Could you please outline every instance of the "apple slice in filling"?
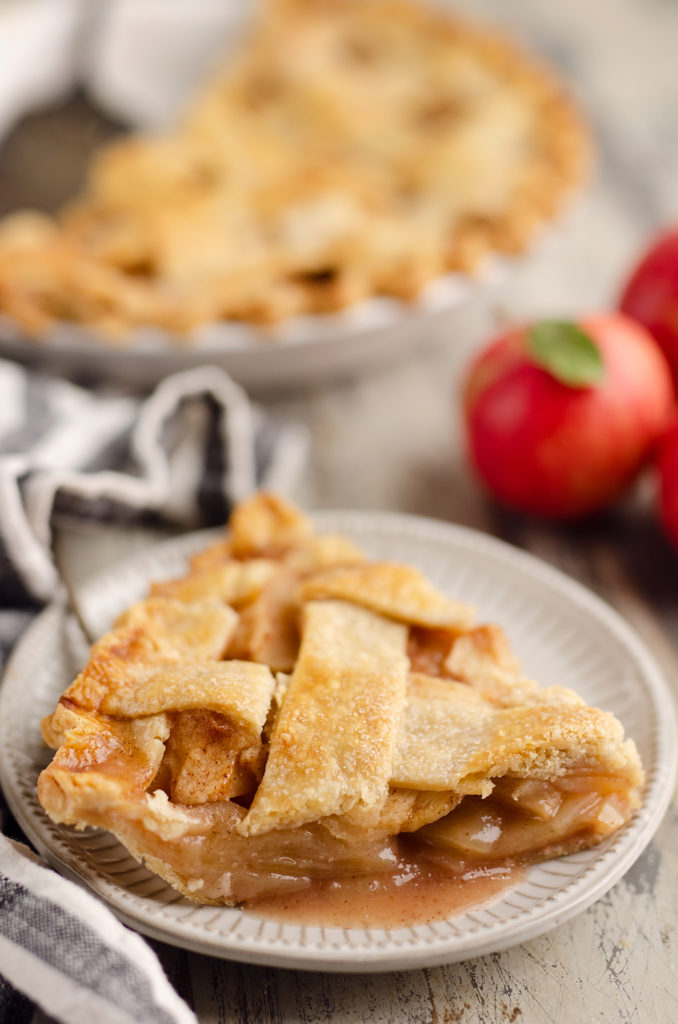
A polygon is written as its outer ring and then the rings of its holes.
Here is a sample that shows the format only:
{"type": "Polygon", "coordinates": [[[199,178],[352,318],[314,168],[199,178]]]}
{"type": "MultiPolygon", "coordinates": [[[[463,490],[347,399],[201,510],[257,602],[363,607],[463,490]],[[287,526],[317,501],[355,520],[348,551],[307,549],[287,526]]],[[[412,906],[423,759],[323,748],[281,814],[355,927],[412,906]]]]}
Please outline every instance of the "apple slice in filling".
{"type": "Polygon", "coordinates": [[[478,796],[467,797],[449,814],[419,831],[417,836],[424,842],[444,849],[466,860],[489,861],[514,859],[527,862],[572,852],[600,841],[626,823],[639,803],[637,790],[624,779],[593,772],[571,774],[551,781],[507,777],[496,781],[491,795],[484,799],[478,796]]]}

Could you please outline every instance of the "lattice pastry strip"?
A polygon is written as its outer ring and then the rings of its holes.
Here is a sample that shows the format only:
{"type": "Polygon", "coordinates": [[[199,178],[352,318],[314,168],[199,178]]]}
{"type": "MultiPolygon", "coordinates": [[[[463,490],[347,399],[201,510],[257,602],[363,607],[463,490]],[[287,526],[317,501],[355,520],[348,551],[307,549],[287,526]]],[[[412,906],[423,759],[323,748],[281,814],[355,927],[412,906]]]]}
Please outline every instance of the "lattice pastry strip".
{"type": "Polygon", "coordinates": [[[636,777],[637,755],[631,742],[624,743],[622,726],[613,715],[588,706],[571,691],[561,688],[536,689],[529,703],[516,707],[496,707],[468,684],[420,678],[412,679],[394,758],[390,785],[423,790],[453,790],[458,793],[488,796],[493,790],[492,779],[507,775],[540,779],[558,778],[574,767],[581,770],[604,762],[610,771],[620,772],[630,779],[636,777]]]}
{"type": "Polygon", "coordinates": [[[158,665],[150,676],[125,690],[110,690],[101,700],[98,709],[102,713],[123,718],[137,718],[164,712],[178,712],[192,710],[208,710],[222,715],[231,722],[253,743],[259,739],[266,720],[275,683],[274,677],[267,666],[252,662],[229,660],[221,662],[158,665]]]}
{"type": "Polygon", "coordinates": [[[357,603],[383,615],[408,624],[451,629],[464,629],[471,625],[474,617],[474,608],[448,598],[432,586],[422,573],[413,567],[388,563],[371,564],[337,568],[322,574],[316,574],[302,586],[302,600],[332,598],[357,603]]]}
{"type": "Polygon", "coordinates": [[[143,687],[160,670],[183,665],[192,661],[216,661],[222,656],[238,622],[238,615],[233,609],[215,602],[199,601],[189,605],[169,598],[153,597],[134,605],[116,620],[113,630],[105,635],[92,647],[88,664],[63,695],[67,700],[83,708],[96,709],[110,700],[117,704],[138,687],[143,687]]]}
{"type": "Polygon", "coordinates": [[[236,608],[249,603],[257,598],[266,584],[278,569],[278,563],[274,559],[255,558],[247,561],[231,560],[199,570],[178,579],[154,583],[151,588],[151,595],[170,598],[190,604],[197,601],[214,600],[236,608]]]}
{"type": "Polygon", "coordinates": [[[274,726],[265,774],[240,831],[251,835],[286,826],[295,826],[352,810],[357,805],[366,810],[379,809],[386,798],[395,742],[405,695],[407,673],[406,628],[344,601],[322,601],[305,605],[302,646],[281,708],[274,726]]]}

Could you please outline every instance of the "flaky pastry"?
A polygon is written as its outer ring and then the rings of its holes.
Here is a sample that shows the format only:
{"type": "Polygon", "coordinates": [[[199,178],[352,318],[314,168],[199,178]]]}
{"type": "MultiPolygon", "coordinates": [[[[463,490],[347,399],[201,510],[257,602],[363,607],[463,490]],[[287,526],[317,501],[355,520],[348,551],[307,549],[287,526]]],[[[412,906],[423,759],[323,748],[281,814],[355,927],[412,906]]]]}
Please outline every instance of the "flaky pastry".
{"type": "Polygon", "coordinates": [[[594,845],[624,824],[638,805],[643,776],[636,748],[612,714],[589,706],[569,688],[540,686],[523,675],[498,625],[474,625],[472,609],[440,592],[414,567],[368,561],[347,538],[313,533],[309,519],[275,495],[259,494],[235,509],[225,538],[194,557],[185,577],[154,584],[149,597],[131,607],[91,649],[90,660],[43,723],[43,735],[57,753],[39,778],[39,798],[54,822],[109,829],[138,858],[193,901],[233,904],[304,888],[316,880],[378,876],[395,871],[416,851],[419,867],[430,857],[449,866],[528,862],[594,845]]]}

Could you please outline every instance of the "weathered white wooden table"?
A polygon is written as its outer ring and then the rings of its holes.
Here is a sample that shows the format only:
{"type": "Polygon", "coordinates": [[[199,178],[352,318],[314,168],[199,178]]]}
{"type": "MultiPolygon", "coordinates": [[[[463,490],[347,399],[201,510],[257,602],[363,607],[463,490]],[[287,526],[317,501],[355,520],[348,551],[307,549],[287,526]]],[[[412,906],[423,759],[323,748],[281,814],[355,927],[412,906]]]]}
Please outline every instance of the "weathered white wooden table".
{"type": "MultiPolygon", "coordinates": [[[[678,683],[678,557],[661,538],[654,519],[649,481],[625,504],[590,526],[569,529],[539,525],[506,513],[488,501],[466,470],[455,393],[470,348],[495,328],[497,312],[522,318],[538,314],[558,315],[601,308],[614,302],[623,275],[646,239],[665,223],[678,220],[678,3],[667,0],[575,0],[564,6],[538,0],[505,5],[496,0],[466,0],[455,5],[505,25],[561,68],[590,116],[601,161],[594,186],[540,250],[511,275],[500,295],[462,331],[450,328],[407,363],[387,368],[377,375],[269,402],[272,407],[309,425],[312,436],[311,463],[300,499],[309,506],[389,509],[433,516],[489,531],[538,554],[591,586],[620,610],[649,644],[675,687],[678,683]]],[[[610,1024],[678,1022],[678,807],[675,801],[653,843],[618,885],[591,909],[546,935],[503,953],[436,969],[370,976],[343,976],[289,972],[230,963],[154,944],[174,984],[195,1010],[201,1023],[330,1024],[370,1021],[376,1024],[464,1024],[605,1022],[610,1024]]],[[[80,576],[148,540],[147,535],[63,535],[64,552],[80,576]]],[[[27,137],[15,141],[9,155],[18,162],[27,137]]]]}

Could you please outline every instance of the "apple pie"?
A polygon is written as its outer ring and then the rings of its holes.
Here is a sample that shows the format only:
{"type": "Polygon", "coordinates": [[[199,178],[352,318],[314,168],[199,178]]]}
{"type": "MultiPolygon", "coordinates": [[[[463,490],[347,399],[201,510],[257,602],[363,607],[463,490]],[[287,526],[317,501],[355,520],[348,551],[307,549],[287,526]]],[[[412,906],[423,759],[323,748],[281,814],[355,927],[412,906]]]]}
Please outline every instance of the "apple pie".
{"type": "Polygon", "coordinates": [[[539,686],[524,675],[498,625],[475,625],[473,609],[437,590],[415,566],[371,561],[345,536],[315,533],[306,517],[274,495],[258,494],[235,509],[225,538],[193,558],[187,575],[152,585],[148,598],[132,606],[92,648],[90,660],[43,723],[44,738],[57,752],[39,779],[39,799],[54,822],[108,829],[139,859],[192,901],[231,905],[301,890],[323,879],[384,878],[410,865],[443,864],[450,875],[470,867],[526,863],[575,851],[601,841],[627,822],[638,805],[643,774],[636,748],[612,714],[589,706],[569,688],[539,686]]]}
{"type": "Polygon", "coordinates": [[[418,0],[268,0],[252,31],[192,102],[177,125],[163,133],[130,136],[109,145],[95,156],[83,192],[54,219],[37,214],[17,213],[0,225],[0,310],[37,336],[57,320],[89,325],[105,336],[123,341],[134,327],[151,324],[182,337],[199,324],[228,320],[270,324],[298,314],[333,312],[376,294],[413,300],[430,280],[448,272],[473,272],[489,254],[522,252],[539,226],[553,217],[583,176],[588,160],[588,137],[581,118],[555,77],[535,60],[488,30],[476,29],[418,0]]]}

